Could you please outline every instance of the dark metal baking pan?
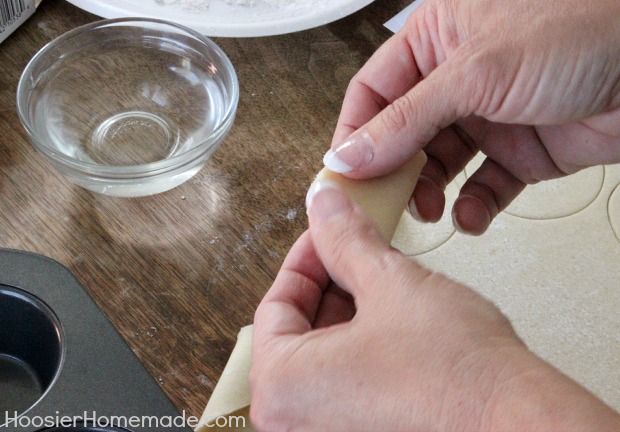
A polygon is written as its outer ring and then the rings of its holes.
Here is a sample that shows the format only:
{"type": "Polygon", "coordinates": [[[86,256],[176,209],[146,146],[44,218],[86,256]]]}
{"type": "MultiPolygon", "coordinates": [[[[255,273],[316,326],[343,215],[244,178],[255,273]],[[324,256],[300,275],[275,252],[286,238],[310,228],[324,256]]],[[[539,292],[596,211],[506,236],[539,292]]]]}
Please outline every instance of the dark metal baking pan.
{"type": "Polygon", "coordinates": [[[192,431],[183,421],[185,417],[181,415],[69,270],[49,258],[21,251],[0,249],[0,432],[6,432],[151,432],[192,431]],[[86,423],[75,422],[82,418],[86,423]],[[100,425],[92,423],[96,418],[100,425]]]}

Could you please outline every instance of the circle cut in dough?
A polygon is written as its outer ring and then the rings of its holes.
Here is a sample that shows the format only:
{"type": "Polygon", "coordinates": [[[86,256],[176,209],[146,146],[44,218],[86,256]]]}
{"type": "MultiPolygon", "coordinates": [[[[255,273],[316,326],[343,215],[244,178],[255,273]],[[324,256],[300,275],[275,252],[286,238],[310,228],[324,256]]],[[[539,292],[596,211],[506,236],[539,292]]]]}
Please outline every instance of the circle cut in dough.
{"type": "MultiPolygon", "coordinates": [[[[596,198],[600,192],[604,181],[605,170],[602,166],[588,168],[571,175],[561,178],[541,182],[534,185],[528,185],[524,191],[509,205],[505,212],[510,215],[526,219],[543,220],[558,219],[573,215],[587,208],[596,198]]],[[[485,158],[484,154],[480,154],[465,168],[465,174],[469,178],[482,163],[485,158]]]]}
{"type": "Polygon", "coordinates": [[[408,256],[414,256],[423,254],[439,247],[448,241],[456,231],[452,223],[451,210],[453,205],[459,193],[460,186],[455,180],[446,187],[445,195],[446,201],[444,212],[441,219],[436,223],[425,223],[417,221],[407,212],[403,213],[392,242],[392,246],[399,250],[404,254],[408,256]]]}
{"type": "Polygon", "coordinates": [[[608,206],[608,215],[610,223],[615,235],[617,240],[620,242],[620,183],[614,190],[611,195],[609,199],[608,206]]]}

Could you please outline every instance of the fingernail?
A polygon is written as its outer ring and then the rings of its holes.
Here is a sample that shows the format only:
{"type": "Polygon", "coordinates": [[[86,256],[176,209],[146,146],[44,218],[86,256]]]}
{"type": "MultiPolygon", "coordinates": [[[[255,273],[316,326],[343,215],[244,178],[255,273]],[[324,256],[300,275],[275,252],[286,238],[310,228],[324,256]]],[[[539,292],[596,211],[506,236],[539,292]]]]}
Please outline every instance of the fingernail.
{"type": "Polygon", "coordinates": [[[324,180],[320,181],[316,179],[311,185],[307,193],[305,203],[308,210],[312,203],[312,201],[316,194],[326,189],[339,189],[338,185],[332,181],[324,180]]]}
{"type": "Polygon", "coordinates": [[[420,215],[417,209],[414,198],[411,198],[408,206],[409,212],[413,219],[419,222],[426,222],[420,215]]]}
{"type": "Polygon", "coordinates": [[[324,165],[331,170],[338,173],[346,173],[363,167],[369,163],[373,159],[374,153],[374,144],[372,138],[368,132],[364,131],[359,131],[354,133],[344,142],[333,149],[327,151],[323,159],[324,165]]]}
{"type": "Polygon", "coordinates": [[[456,211],[456,207],[454,204],[452,210],[451,215],[454,228],[455,226],[456,231],[462,234],[467,234],[467,233],[461,226],[458,220],[456,211]]]}
{"type": "Polygon", "coordinates": [[[458,197],[453,206],[452,213],[453,224],[456,230],[461,233],[475,236],[483,234],[489,226],[492,220],[488,210],[481,199],[472,195],[465,194],[458,197]],[[459,213],[462,220],[467,221],[468,229],[465,229],[459,221],[459,213]],[[461,209],[457,214],[457,208],[461,209]]]}
{"type": "Polygon", "coordinates": [[[325,221],[338,214],[343,212],[348,211],[352,208],[351,202],[335,183],[328,181],[316,181],[311,185],[306,198],[306,206],[309,214],[314,219],[321,221],[325,221]]]}

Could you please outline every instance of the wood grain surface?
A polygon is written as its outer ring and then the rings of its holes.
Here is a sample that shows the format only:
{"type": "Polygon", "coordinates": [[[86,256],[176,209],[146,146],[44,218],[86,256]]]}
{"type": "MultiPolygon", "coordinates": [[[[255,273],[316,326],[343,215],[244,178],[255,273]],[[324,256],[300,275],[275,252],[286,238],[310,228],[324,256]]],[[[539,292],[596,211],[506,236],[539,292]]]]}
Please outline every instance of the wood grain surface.
{"type": "Polygon", "coordinates": [[[214,39],[229,56],[239,75],[241,91],[237,120],[229,137],[203,170],[190,181],[164,194],[138,199],[110,198],[80,189],[62,178],[33,150],[20,123],[14,105],[18,78],[30,58],[49,41],[71,29],[99,18],[60,0],[45,0],[31,19],[0,45],[0,246],[36,252],[57,260],[74,273],[178,408],[196,416],[201,413],[232,349],[239,327],[251,323],[255,308],[270,285],[288,249],[307,226],[304,199],[309,184],[322,165],[321,159],[330,142],[345,90],[350,78],[391,34],[381,25],[409,2],[379,0],[354,15],[319,28],[283,36],[256,38],[220,38],[214,39]]]}

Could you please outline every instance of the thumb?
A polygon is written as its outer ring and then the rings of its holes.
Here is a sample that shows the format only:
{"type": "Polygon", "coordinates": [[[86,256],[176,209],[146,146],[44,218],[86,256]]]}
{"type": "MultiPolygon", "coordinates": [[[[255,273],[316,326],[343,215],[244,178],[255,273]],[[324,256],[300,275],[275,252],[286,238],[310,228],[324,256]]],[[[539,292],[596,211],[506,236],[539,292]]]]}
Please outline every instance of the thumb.
{"type": "Polygon", "coordinates": [[[395,100],[364,125],[340,142],[335,142],[324,158],[324,164],[333,171],[344,174],[352,178],[368,178],[383,175],[393,171],[405,160],[409,160],[421,149],[442,129],[453,123],[458,119],[470,115],[473,110],[473,99],[463,79],[464,69],[457,57],[448,60],[438,66],[434,71],[404,94],[395,100]]]}
{"type": "Polygon", "coordinates": [[[356,298],[362,296],[389,271],[389,267],[401,258],[399,254],[388,245],[371,221],[362,211],[337,185],[329,182],[322,182],[311,187],[307,201],[310,232],[317,254],[331,278],[338,286],[352,294],[356,298]]]}

